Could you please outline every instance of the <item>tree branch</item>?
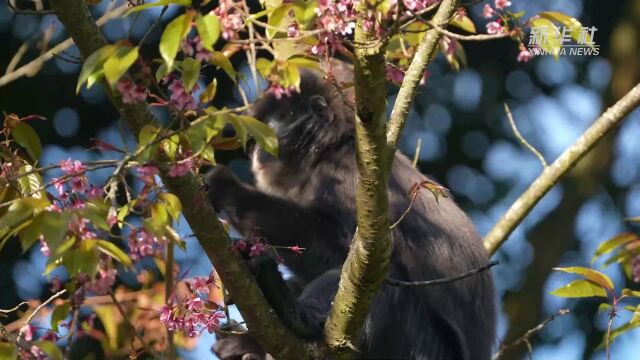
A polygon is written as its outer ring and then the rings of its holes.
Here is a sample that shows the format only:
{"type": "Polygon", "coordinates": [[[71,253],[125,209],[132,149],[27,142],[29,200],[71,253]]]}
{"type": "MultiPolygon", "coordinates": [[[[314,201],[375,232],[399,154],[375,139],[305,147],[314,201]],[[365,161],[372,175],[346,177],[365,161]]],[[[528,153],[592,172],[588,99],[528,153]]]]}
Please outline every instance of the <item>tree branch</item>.
{"type": "MultiPolygon", "coordinates": [[[[363,323],[367,315],[374,296],[380,287],[386,275],[390,261],[391,247],[389,235],[388,198],[387,188],[389,153],[386,149],[386,97],[385,62],[384,53],[387,40],[378,38],[373,28],[368,31],[363,30],[364,17],[359,15],[355,31],[355,64],[354,68],[356,101],[355,120],[357,141],[356,152],[358,179],[356,190],[357,226],[350,250],[342,269],[340,284],[334,303],[325,326],[325,336],[327,344],[337,352],[338,357],[350,357],[350,349],[354,349],[358,341],[363,323]]],[[[366,3],[361,3],[359,11],[366,13],[366,3]]]]}
{"type": "MultiPolygon", "coordinates": [[[[234,300],[251,332],[265,347],[268,352],[281,359],[301,359],[308,358],[308,352],[299,338],[284,326],[271,309],[240,255],[234,251],[228,236],[211,205],[206,202],[199,177],[189,174],[179,178],[168,177],[167,166],[161,166],[161,179],[168,189],[179,198],[183,206],[183,214],[208,257],[216,267],[221,278],[234,300]]],[[[83,0],[52,0],[51,5],[78,47],[84,59],[103,46],[107,45],[107,41],[100,32],[83,0]]],[[[145,124],[158,124],[155,118],[144,104],[130,105],[123,104],[120,97],[116,95],[104,81],[103,86],[111,101],[136,136],[145,124]]]]}
{"type": "MultiPolygon", "coordinates": [[[[427,31],[422,41],[417,48],[416,53],[409,67],[406,72],[402,85],[399,90],[389,121],[387,133],[387,146],[392,154],[394,153],[396,148],[398,139],[406,121],[418,85],[428,64],[432,61],[438,44],[441,37],[441,32],[434,28],[427,31]]],[[[435,14],[431,22],[446,27],[459,4],[459,0],[443,0],[435,14]]]]}
{"type": "Polygon", "coordinates": [[[492,360],[497,360],[501,358],[504,354],[507,349],[513,348],[525,342],[531,353],[531,346],[529,342],[529,338],[535,334],[540,331],[550,322],[556,319],[557,317],[565,315],[570,313],[570,310],[566,309],[560,309],[556,314],[552,315],[544,320],[539,324],[533,328],[529,330],[514,342],[508,345],[502,345],[500,349],[497,353],[493,355],[492,360]]]}
{"type": "Polygon", "coordinates": [[[559,180],[565,174],[596,145],[598,141],[622,121],[624,117],[640,104],[640,83],[633,87],[625,96],[608,109],[578,138],[574,144],[563,152],[552,164],[545,168],[535,181],[528,188],[513,204],[485,237],[483,241],[485,248],[490,255],[494,254],[515,228],[541,199],[559,180]]]}
{"type": "Polygon", "coordinates": [[[416,286],[425,287],[433,286],[458,281],[479,273],[483,272],[499,264],[499,260],[494,260],[487,264],[483,266],[461,274],[452,277],[442,278],[424,281],[419,281],[411,282],[403,281],[395,279],[387,278],[386,283],[391,286],[404,287],[416,286]]]}

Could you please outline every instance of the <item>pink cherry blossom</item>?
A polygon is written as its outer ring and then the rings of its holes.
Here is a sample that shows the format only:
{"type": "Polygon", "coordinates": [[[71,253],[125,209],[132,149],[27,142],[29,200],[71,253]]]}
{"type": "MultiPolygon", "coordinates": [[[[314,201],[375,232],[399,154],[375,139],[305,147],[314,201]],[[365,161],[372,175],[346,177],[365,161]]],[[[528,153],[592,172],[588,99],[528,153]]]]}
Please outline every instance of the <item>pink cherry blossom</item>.
{"type": "Polygon", "coordinates": [[[494,10],[489,4],[485,4],[483,8],[482,17],[486,19],[492,18],[494,15],[494,10]]]}
{"type": "Polygon", "coordinates": [[[185,175],[189,173],[194,167],[194,163],[193,158],[187,158],[172,164],[169,170],[169,176],[174,177],[180,177],[185,175]]]}
{"type": "Polygon", "coordinates": [[[95,279],[90,282],[84,284],[85,289],[97,295],[104,295],[110,292],[112,286],[115,282],[115,280],[117,273],[117,269],[100,269],[95,279]]]}
{"type": "Polygon", "coordinates": [[[198,297],[194,297],[196,298],[189,299],[187,302],[186,307],[188,310],[195,311],[200,311],[204,309],[205,305],[204,301],[200,298],[198,297]]]}
{"type": "Polygon", "coordinates": [[[401,85],[404,79],[405,74],[404,73],[401,69],[394,65],[388,64],[386,66],[386,79],[394,84],[399,85],[401,85]]]}
{"type": "MultiPolygon", "coordinates": [[[[191,94],[185,89],[182,81],[178,79],[174,79],[168,87],[171,93],[170,98],[170,102],[173,106],[179,110],[194,110],[197,108],[197,104],[191,94]]],[[[196,91],[198,88],[197,84],[193,87],[192,91],[196,91]]]]}
{"type": "Polygon", "coordinates": [[[266,248],[264,244],[257,242],[250,248],[250,252],[249,256],[254,257],[259,255],[263,252],[264,252],[266,248]]]}
{"type": "Polygon", "coordinates": [[[517,61],[520,62],[528,62],[533,56],[531,52],[522,44],[520,44],[520,50],[517,56],[517,61]]]}
{"type": "Polygon", "coordinates": [[[496,9],[503,9],[507,7],[511,6],[511,1],[507,0],[495,0],[494,4],[496,9]]]}
{"type": "Polygon", "coordinates": [[[147,99],[148,90],[144,87],[135,83],[128,78],[124,78],[117,83],[116,87],[122,96],[122,102],[126,104],[134,104],[143,102],[147,99]]]}
{"type": "Polygon", "coordinates": [[[504,27],[497,21],[493,21],[486,24],[487,32],[489,34],[496,34],[503,33],[504,31],[504,27]]]}

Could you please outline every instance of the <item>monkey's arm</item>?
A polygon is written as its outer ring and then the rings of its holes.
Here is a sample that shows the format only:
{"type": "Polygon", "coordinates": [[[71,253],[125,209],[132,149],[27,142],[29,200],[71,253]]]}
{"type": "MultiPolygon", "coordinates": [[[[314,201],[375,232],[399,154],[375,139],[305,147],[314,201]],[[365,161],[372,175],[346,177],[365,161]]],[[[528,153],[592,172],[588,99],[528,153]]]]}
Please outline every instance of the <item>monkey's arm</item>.
{"type": "Polygon", "coordinates": [[[292,268],[297,275],[308,281],[320,275],[327,269],[340,266],[348,250],[341,240],[345,236],[340,234],[340,224],[335,217],[316,208],[304,206],[262,192],[240,181],[231,173],[222,166],[218,166],[207,174],[208,196],[217,211],[224,210],[229,216],[231,222],[243,235],[254,235],[264,237],[269,245],[289,247],[296,246],[304,248],[301,254],[295,254],[288,250],[284,250],[279,253],[286,259],[286,265],[292,268]]]}

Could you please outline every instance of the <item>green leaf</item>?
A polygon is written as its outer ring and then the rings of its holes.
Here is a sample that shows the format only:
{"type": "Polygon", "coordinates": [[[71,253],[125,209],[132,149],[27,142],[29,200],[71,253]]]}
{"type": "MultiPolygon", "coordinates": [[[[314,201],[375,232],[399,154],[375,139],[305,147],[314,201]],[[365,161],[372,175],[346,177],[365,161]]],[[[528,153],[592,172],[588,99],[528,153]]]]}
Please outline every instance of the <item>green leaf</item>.
{"type": "Polygon", "coordinates": [[[582,24],[578,20],[567,15],[559,12],[543,12],[538,15],[542,18],[558,22],[562,24],[570,33],[571,37],[576,43],[580,44],[582,41],[584,45],[589,45],[593,48],[593,40],[590,35],[588,31],[583,33],[583,28],[582,24]],[[583,39],[580,37],[583,36],[583,39]]]}
{"type": "Polygon", "coordinates": [[[454,17],[450,23],[453,26],[468,32],[471,33],[475,34],[476,32],[476,28],[473,22],[467,15],[461,17],[459,16],[454,16],[454,17]]]}
{"type": "Polygon", "coordinates": [[[0,360],[16,360],[18,356],[18,351],[17,347],[10,343],[4,342],[0,342],[0,360]]]}
{"type": "Polygon", "coordinates": [[[66,236],[70,217],[70,212],[42,211],[36,215],[31,223],[25,228],[20,231],[19,236],[23,251],[27,251],[38,239],[42,235],[50,248],[53,255],[60,255],[58,250],[66,236]]]}
{"type": "Polygon", "coordinates": [[[166,27],[162,34],[159,47],[160,53],[168,68],[171,68],[181,44],[182,40],[187,36],[191,28],[191,22],[194,14],[188,11],[187,13],[179,16],[172,20],[166,27]]]}
{"type": "Polygon", "coordinates": [[[622,233],[604,242],[600,243],[598,247],[595,252],[594,256],[591,261],[592,263],[599,257],[603,255],[607,254],[611,252],[617,248],[630,242],[636,240],[640,240],[635,234],[629,233],[622,233]]]}
{"type": "Polygon", "coordinates": [[[169,214],[175,222],[179,219],[182,209],[181,203],[178,197],[173,194],[165,192],[158,193],[158,198],[164,203],[169,214]]]}
{"type": "Polygon", "coordinates": [[[631,297],[639,297],[640,299],[640,291],[636,291],[629,289],[626,288],[622,290],[622,295],[628,296],[631,297]]]}
{"type": "Polygon", "coordinates": [[[203,45],[206,50],[213,51],[213,46],[217,41],[219,37],[220,33],[220,22],[218,18],[215,14],[211,14],[203,15],[198,15],[196,19],[196,27],[199,35],[202,41],[203,45]]]}
{"type": "Polygon", "coordinates": [[[113,320],[121,317],[117,314],[117,310],[114,305],[106,305],[104,306],[94,306],[94,310],[104,327],[108,339],[107,343],[111,351],[118,349],[118,328],[119,322],[113,320]]]}
{"type": "Polygon", "coordinates": [[[100,79],[103,75],[102,66],[112,53],[116,51],[117,46],[112,44],[111,45],[107,45],[97,50],[90,55],[83,64],[76,88],[76,93],[79,93],[81,86],[87,81],[87,89],[91,87],[94,83],[100,79]]]}
{"type": "Polygon", "coordinates": [[[561,44],[561,37],[559,31],[554,24],[550,20],[543,18],[536,18],[531,20],[532,26],[538,29],[545,36],[542,36],[540,46],[545,50],[551,54],[557,59],[560,52],[561,44]]]}
{"type": "Polygon", "coordinates": [[[63,356],[62,352],[55,342],[51,341],[35,341],[35,345],[43,351],[47,355],[50,360],[63,360],[63,356]]]}
{"type": "Polygon", "coordinates": [[[576,280],[562,287],[552,291],[551,294],[555,296],[562,297],[574,298],[593,297],[607,297],[606,290],[599,285],[595,283],[588,280],[584,280],[576,280]]]}
{"type": "Polygon", "coordinates": [[[174,135],[166,139],[165,139],[161,141],[161,145],[162,149],[167,156],[170,160],[175,160],[175,157],[177,153],[179,142],[179,135],[174,135]]]}
{"type": "Polygon", "coordinates": [[[107,219],[109,208],[108,204],[101,202],[87,202],[83,208],[79,209],[78,213],[79,213],[81,217],[88,219],[94,227],[107,231],[108,231],[112,228],[108,225],[106,218],[107,219]]]}
{"type": "Polygon", "coordinates": [[[640,223],[640,216],[639,217],[635,217],[627,218],[624,220],[630,222],[635,222],[640,223]]]}
{"type": "Polygon", "coordinates": [[[104,240],[97,240],[97,245],[100,250],[119,262],[128,268],[132,268],[133,264],[131,258],[122,250],[114,244],[108,241],[104,240]]]}
{"type": "Polygon", "coordinates": [[[292,64],[297,66],[298,67],[310,68],[311,69],[319,70],[322,68],[317,60],[317,59],[307,56],[296,55],[289,58],[287,61],[288,64],[292,64]]]}
{"type": "Polygon", "coordinates": [[[70,301],[66,301],[62,304],[56,306],[52,313],[51,320],[51,326],[53,331],[58,332],[58,327],[60,322],[66,319],[70,313],[71,305],[70,301]]]}
{"type": "Polygon", "coordinates": [[[265,77],[266,78],[272,71],[273,66],[273,62],[272,61],[265,58],[258,58],[256,61],[256,68],[261,76],[265,77]]]}
{"type": "Polygon", "coordinates": [[[226,124],[226,121],[224,117],[219,115],[207,115],[204,119],[192,125],[187,129],[187,133],[191,149],[195,154],[199,154],[204,149],[211,139],[220,133],[226,124]]]}
{"type": "Polygon", "coordinates": [[[99,253],[97,247],[96,248],[97,243],[95,239],[85,239],[80,242],[80,246],[73,251],[65,252],[62,259],[62,263],[70,274],[73,275],[79,273],[87,273],[92,278],[97,272],[97,266],[99,262],[99,253]]]}
{"type": "Polygon", "coordinates": [[[295,17],[301,28],[306,28],[315,17],[316,17],[315,10],[318,6],[317,0],[294,0],[293,2],[295,17]]]}
{"type": "Polygon", "coordinates": [[[201,63],[190,57],[185,57],[182,63],[182,79],[184,83],[185,90],[189,93],[197,82],[198,78],[200,74],[201,63]]]}
{"type": "Polygon", "coordinates": [[[262,149],[276,157],[278,156],[278,141],[275,132],[266,124],[250,116],[244,115],[237,115],[238,121],[234,122],[234,128],[237,123],[240,127],[245,128],[251,136],[255,139],[262,149]]]}
{"type": "Polygon", "coordinates": [[[146,3],[142,5],[136,6],[132,8],[125,13],[125,17],[135,12],[138,12],[149,8],[161,6],[173,5],[184,6],[186,7],[191,5],[191,0],[161,0],[159,1],[146,3]]]}
{"type": "MultiPolygon", "coordinates": [[[[46,193],[43,188],[43,181],[41,176],[37,173],[33,173],[29,175],[20,176],[17,180],[20,188],[20,193],[25,196],[28,195],[33,197],[42,199],[46,198],[46,193]]],[[[33,167],[28,164],[19,169],[18,173],[22,175],[33,170],[33,167]]]]}
{"type": "Polygon", "coordinates": [[[563,268],[555,268],[552,270],[559,271],[580,275],[593,282],[608,290],[613,291],[614,287],[613,283],[608,276],[602,273],[592,269],[583,267],[567,267],[563,268]]]}
{"type": "Polygon", "coordinates": [[[120,46],[105,62],[103,67],[105,76],[111,88],[115,88],[115,86],[119,80],[134,63],[137,59],[139,54],[138,47],[120,46]]]}
{"type": "Polygon", "coordinates": [[[212,101],[215,97],[217,89],[217,80],[215,77],[213,80],[205,89],[200,95],[199,99],[201,103],[206,103],[212,101]]]}
{"type": "MultiPolygon", "coordinates": [[[[16,201],[11,204],[4,216],[0,217],[0,238],[3,238],[9,235],[21,225],[31,219],[35,211],[40,210],[49,205],[48,200],[35,198],[24,198],[16,201]]],[[[5,242],[0,243],[0,249],[1,249],[5,242]]]]}
{"type": "Polygon", "coordinates": [[[606,303],[601,303],[598,308],[598,313],[601,313],[605,311],[609,311],[612,307],[610,304],[606,303]]]}
{"type": "Polygon", "coordinates": [[[33,161],[37,161],[40,157],[42,150],[42,146],[39,138],[36,132],[30,125],[25,122],[20,122],[15,125],[11,130],[11,134],[17,143],[26,150],[29,155],[33,161]]]}
{"type": "Polygon", "coordinates": [[[222,68],[223,70],[229,77],[232,81],[236,82],[236,72],[232,64],[228,58],[221,52],[213,52],[209,61],[213,65],[217,67],[222,68]]]}
{"type": "Polygon", "coordinates": [[[162,78],[163,78],[171,72],[171,69],[167,67],[168,66],[164,63],[162,63],[158,68],[156,71],[155,76],[156,80],[159,82],[160,82],[162,78]]]}
{"type": "Polygon", "coordinates": [[[286,30],[286,26],[292,21],[287,21],[286,24],[283,24],[283,20],[287,17],[290,10],[292,9],[293,5],[289,3],[286,3],[281,5],[274,10],[269,17],[267,22],[270,27],[266,28],[267,37],[271,39],[271,38],[275,37],[279,30],[286,30]]]}

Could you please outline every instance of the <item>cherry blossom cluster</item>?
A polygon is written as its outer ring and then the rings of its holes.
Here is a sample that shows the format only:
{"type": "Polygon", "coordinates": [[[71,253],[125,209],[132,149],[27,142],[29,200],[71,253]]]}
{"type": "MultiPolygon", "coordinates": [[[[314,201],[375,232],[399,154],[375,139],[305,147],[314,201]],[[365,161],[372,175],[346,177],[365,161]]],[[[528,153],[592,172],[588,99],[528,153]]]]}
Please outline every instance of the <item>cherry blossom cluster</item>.
{"type": "Polygon", "coordinates": [[[130,78],[124,78],[120,79],[116,86],[122,97],[122,102],[125,104],[133,104],[140,103],[146,101],[148,94],[148,90],[144,86],[134,83],[130,78]]]}
{"type": "Polygon", "coordinates": [[[356,25],[355,21],[357,0],[319,0],[318,7],[314,10],[317,16],[316,25],[318,30],[323,30],[318,38],[319,42],[310,49],[311,54],[318,55],[331,54],[339,47],[341,42],[340,38],[346,36],[353,34],[356,25]]]}
{"type": "Polygon", "coordinates": [[[633,281],[639,283],[640,283],[640,255],[638,256],[636,256],[632,263],[632,273],[633,281]]]}
{"type": "MultiPolygon", "coordinates": [[[[225,314],[220,309],[218,305],[209,301],[203,300],[209,293],[211,288],[216,287],[215,281],[212,273],[209,277],[195,277],[190,283],[190,288],[191,292],[187,295],[176,301],[178,304],[165,304],[159,312],[160,320],[166,327],[168,331],[173,332],[179,331],[192,338],[200,335],[205,329],[210,333],[217,331],[220,327],[220,321],[225,318],[225,314]]],[[[171,297],[175,299],[179,297],[174,295],[175,296],[171,297]]]]}
{"type": "Polygon", "coordinates": [[[182,41],[181,45],[181,49],[184,55],[188,56],[193,57],[198,61],[203,61],[205,62],[210,60],[212,56],[212,53],[204,48],[204,44],[199,36],[196,36],[192,38],[187,38],[182,41]]]}
{"type": "Polygon", "coordinates": [[[178,110],[180,111],[189,110],[197,110],[198,105],[195,99],[192,95],[192,92],[197,91],[200,87],[196,84],[190,92],[187,92],[181,79],[174,78],[168,88],[171,93],[170,96],[170,104],[178,110]]]}
{"type": "Polygon", "coordinates": [[[239,36],[238,32],[244,28],[244,23],[242,15],[243,6],[241,1],[227,0],[221,0],[218,7],[213,10],[213,13],[219,17],[222,29],[221,29],[224,40],[237,39],[239,36]]]}
{"type": "MultiPolygon", "coordinates": [[[[498,11],[503,11],[512,4],[510,0],[494,0],[494,7],[488,4],[484,5],[482,13],[483,18],[490,19],[498,18],[491,21],[486,24],[486,29],[488,34],[501,34],[507,31],[504,25],[505,19],[498,11]]],[[[517,57],[517,62],[528,62],[534,56],[521,41],[519,44],[519,51],[517,57]]]]}
{"type": "Polygon", "coordinates": [[[167,241],[164,237],[159,238],[142,227],[132,230],[128,237],[129,256],[135,261],[137,261],[147,256],[158,256],[162,254],[166,245],[167,241]]]}

